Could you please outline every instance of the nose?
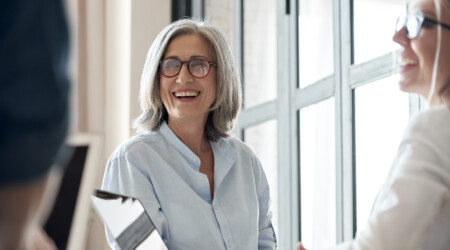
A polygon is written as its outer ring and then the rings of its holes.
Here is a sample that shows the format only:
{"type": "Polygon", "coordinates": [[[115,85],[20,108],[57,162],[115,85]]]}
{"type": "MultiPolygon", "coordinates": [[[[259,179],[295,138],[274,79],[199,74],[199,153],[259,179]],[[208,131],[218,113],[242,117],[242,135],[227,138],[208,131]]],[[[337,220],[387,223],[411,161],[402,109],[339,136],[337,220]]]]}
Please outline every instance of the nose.
{"type": "Polygon", "coordinates": [[[392,40],[402,46],[406,46],[409,42],[409,40],[406,35],[406,29],[407,28],[403,27],[402,28],[394,33],[392,40]]]}
{"type": "Polygon", "coordinates": [[[176,82],[180,84],[188,84],[192,82],[193,78],[188,69],[188,65],[187,63],[183,63],[180,70],[179,74],[177,75],[176,82]]]}

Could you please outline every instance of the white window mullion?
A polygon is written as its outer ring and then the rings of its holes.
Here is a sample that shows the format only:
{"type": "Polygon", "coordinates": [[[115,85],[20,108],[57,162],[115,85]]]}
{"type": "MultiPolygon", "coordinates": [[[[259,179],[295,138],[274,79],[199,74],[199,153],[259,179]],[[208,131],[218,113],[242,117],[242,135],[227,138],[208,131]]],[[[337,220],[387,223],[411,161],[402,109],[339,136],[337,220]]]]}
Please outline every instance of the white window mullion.
{"type": "Polygon", "coordinates": [[[354,230],[353,221],[354,215],[353,192],[354,188],[353,179],[353,143],[354,139],[353,126],[353,105],[352,90],[350,86],[350,72],[352,44],[351,41],[351,8],[350,1],[342,1],[334,0],[335,27],[335,67],[336,91],[335,95],[336,101],[336,168],[337,212],[337,242],[340,242],[352,239],[354,230]]]}

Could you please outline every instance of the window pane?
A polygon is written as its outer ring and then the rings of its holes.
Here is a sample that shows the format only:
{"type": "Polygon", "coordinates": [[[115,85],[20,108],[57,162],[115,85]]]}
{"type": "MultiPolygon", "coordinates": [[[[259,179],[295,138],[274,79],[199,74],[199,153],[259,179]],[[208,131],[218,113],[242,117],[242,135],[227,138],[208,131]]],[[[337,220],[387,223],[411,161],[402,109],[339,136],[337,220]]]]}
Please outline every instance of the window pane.
{"type": "Polygon", "coordinates": [[[276,0],[245,0],[243,3],[244,15],[243,19],[244,25],[243,35],[244,39],[244,64],[243,68],[244,79],[243,83],[244,87],[244,104],[246,108],[275,99],[277,94],[277,85],[276,40],[277,36],[276,31],[276,0]]]}
{"type": "Polygon", "coordinates": [[[300,0],[299,7],[299,77],[300,87],[302,88],[330,75],[334,72],[333,33],[333,4],[332,0],[300,0]]]}
{"type": "Polygon", "coordinates": [[[402,93],[398,88],[398,74],[397,75],[372,83],[360,87],[355,90],[355,132],[356,154],[356,191],[357,233],[364,229],[374,201],[378,192],[388,173],[395,155],[404,129],[409,119],[409,99],[408,94],[402,93]]]}
{"type": "Polygon", "coordinates": [[[252,148],[259,159],[263,167],[267,177],[270,189],[271,201],[272,221],[277,237],[278,235],[278,188],[277,143],[277,124],[276,120],[271,120],[249,128],[245,129],[245,142],[252,148]]]}
{"type": "Polygon", "coordinates": [[[392,41],[392,37],[394,34],[396,21],[397,17],[405,13],[405,0],[354,0],[354,59],[356,64],[366,61],[395,50],[398,46],[392,41]]]}
{"type": "Polygon", "coordinates": [[[334,97],[322,102],[308,107],[301,110],[300,117],[300,154],[301,210],[301,241],[309,248],[315,249],[333,246],[336,242],[336,192],[335,149],[335,106],[334,97]]]}

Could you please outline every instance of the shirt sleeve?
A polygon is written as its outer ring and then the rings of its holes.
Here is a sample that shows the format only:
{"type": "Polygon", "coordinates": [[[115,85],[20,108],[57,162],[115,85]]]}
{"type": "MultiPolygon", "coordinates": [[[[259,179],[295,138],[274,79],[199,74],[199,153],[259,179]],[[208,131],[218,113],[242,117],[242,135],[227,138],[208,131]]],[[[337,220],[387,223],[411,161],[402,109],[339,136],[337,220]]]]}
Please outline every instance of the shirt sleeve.
{"type": "Polygon", "coordinates": [[[445,165],[439,159],[439,150],[429,137],[413,130],[403,141],[400,147],[389,176],[380,192],[375,202],[366,228],[356,240],[340,245],[334,249],[362,250],[377,249],[389,250],[406,249],[419,249],[424,243],[430,227],[436,220],[443,205],[450,200],[449,188],[450,180],[449,172],[445,165]]]}
{"type": "Polygon", "coordinates": [[[258,159],[254,158],[254,164],[256,165],[255,172],[255,178],[258,192],[259,212],[258,226],[259,230],[258,241],[258,249],[276,249],[277,245],[276,237],[275,232],[272,225],[272,214],[270,210],[270,191],[266,176],[262,167],[258,159]]]}
{"type": "MultiPolygon", "coordinates": [[[[102,185],[103,190],[124,195],[138,198],[142,203],[147,213],[148,213],[159,232],[160,232],[163,239],[166,244],[169,240],[169,233],[167,221],[163,213],[162,213],[160,205],[149,177],[145,175],[129,157],[118,157],[120,158],[110,159],[106,168],[102,185]]],[[[111,247],[114,241],[107,231],[108,244],[109,243],[111,247]]]]}

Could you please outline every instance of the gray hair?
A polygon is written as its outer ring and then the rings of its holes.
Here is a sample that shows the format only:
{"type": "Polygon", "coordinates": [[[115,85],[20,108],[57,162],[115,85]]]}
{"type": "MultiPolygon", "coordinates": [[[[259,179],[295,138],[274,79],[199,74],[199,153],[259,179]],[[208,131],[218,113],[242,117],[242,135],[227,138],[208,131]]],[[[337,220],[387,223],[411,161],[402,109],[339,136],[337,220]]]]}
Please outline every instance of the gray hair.
{"type": "Polygon", "coordinates": [[[174,22],[163,29],[158,35],[149,49],[140,82],[140,94],[139,98],[141,109],[141,113],[134,122],[133,127],[139,132],[158,129],[163,121],[168,119],[168,114],[160,95],[160,86],[159,63],[162,59],[169,44],[174,37],[186,34],[196,34],[208,41],[214,60],[217,65],[216,82],[216,99],[210,108],[205,128],[205,132],[208,139],[215,141],[221,137],[228,137],[234,127],[236,118],[241,107],[242,99],[240,76],[236,67],[234,59],[223,35],[218,28],[207,22],[199,20],[187,19],[183,19],[174,22]]]}

